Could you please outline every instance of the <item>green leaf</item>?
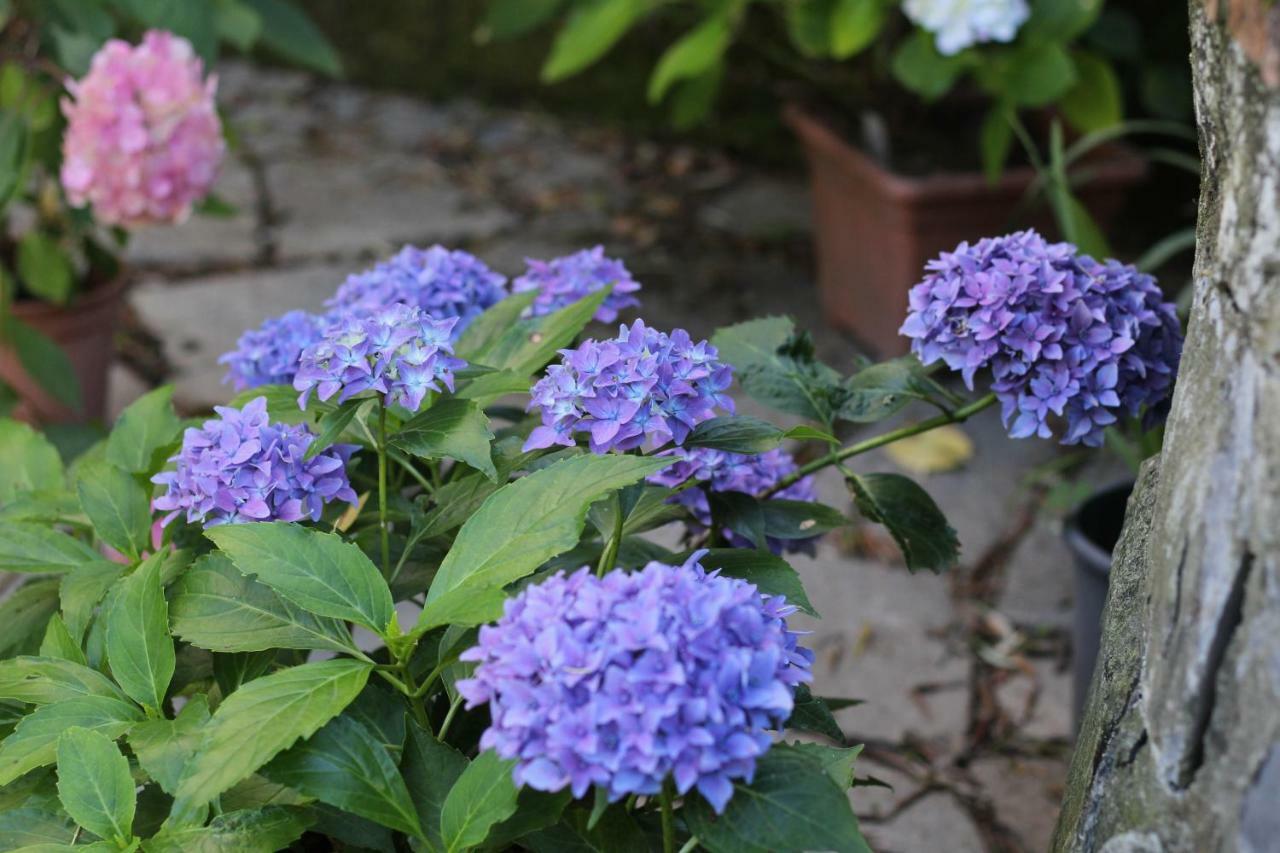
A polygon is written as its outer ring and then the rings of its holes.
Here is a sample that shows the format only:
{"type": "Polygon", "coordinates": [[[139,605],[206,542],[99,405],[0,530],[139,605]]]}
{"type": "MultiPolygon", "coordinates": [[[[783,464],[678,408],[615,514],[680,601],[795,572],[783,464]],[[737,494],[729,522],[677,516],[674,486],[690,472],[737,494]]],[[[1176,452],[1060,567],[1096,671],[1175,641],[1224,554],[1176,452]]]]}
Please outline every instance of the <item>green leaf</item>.
{"type": "Polygon", "coordinates": [[[563,4],[564,0],[490,0],[483,23],[476,31],[476,41],[481,43],[511,39],[522,35],[535,29],[553,16],[563,4]]]}
{"type": "Polygon", "coordinates": [[[427,597],[427,606],[449,595],[450,603],[442,618],[457,608],[459,612],[467,608],[467,599],[481,590],[501,587],[532,572],[546,560],[573,547],[581,535],[588,507],[595,501],[666,466],[671,460],[628,456],[591,456],[568,458],[507,485],[491,495],[461,529],[433,581],[427,597]]]}
{"type": "Polygon", "coordinates": [[[75,664],[86,665],[87,663],[84,653],[79,643],[70,633],[62,617],[55,613],[48,621],[44,637],[39,650],[39,656],[67,661],[75,664]]]}
{"type": "Polygon", "coordinates": [[[267,778],[347,812],[355,814],[401,832],[421,837],[423,833],[413,801],[403,778],[378,738],[364,724],[345,716],[338,716],[310,738],[278,756],[260,772],[267,778]]]}
{"type": "Polygon", "coordinates": [[[497,473],[491,458],[490,443],[494,437],[483,409],[473,400],[444,398],[413,418],[390,438],[391,444],[415,456],[432,459],[445,457],[459,460],[482,472],[493,481],[497,482],[497,473]]]}
{"type": "Polygon", "coordinates": [[[147,493],[132,476],[113,465],[100,461],[86,465],[79,473],[77,488],[82,508],[91,521],[98,536],[112,547],[136,560],[148,543],[152,521],[147,493]]]}
{"type": "Polygon", "coordinates": [[[43,389],[68,408],[78,412],[82,406],[79,379],[67,354],[56,342],[38,330],[11,317],[5,325],[6,337],[26,373],[43,389]]]}
{"type": "Polygon", "coordinates": [[[512,778],[514,760],[502,760],[491,749],[482,753],[464,770],[448,793],[441,810],[440,826],[443,848],[447,853],[476,847],[483,843],[493,826],[512,816],[517,809],[517,791],[512,778]]]}
{"type": "Polygon", "coordinates": [[[56,612],[58,601],[58,579],[40,579],[26,582],[0,603],[0,657],[14,652],[34,651],[42,638],[49,618],[56,612]]]}
{"type": "Polygon", "coordinates": [[[761,419],[743,415],[717,416],[698,424],[685,441],[684,446],[693,448],[702,447],[743,454],[753,454],[766,452],[779,446],[785,434],[783,430],[761,419]]]}
{"type": "Polygon", "coordinates": [[[0,661],[0,698],[38,705],[50,704],[82,696],[100,696],[117,698],[123,701],[128,699],[110,679],[85,665],[62,659],[43,656],[19,656],[0,661]]]}
{"type": "Polygon", "coordinates": [[[832,43],[831,34],[832,19],[836,8],[836,0],[792,0],[784,4],[784,13],[789,37],[792,43],[801,54],[810,58],[825,58],[830,55],[832,43]]]}
{"type": "Polygon", "coordinates": [[[347,628],[339,620],[315,615],[279,596],[269,587],[239,572],[224,554],[211,553],[202,557],[175,584],[169,607],[173,632],[191,644],[218,652],[250,652],[277,649],[315,649],[354,653],[355,649],[347,628]]]}
{"type": "Polygon", "coordinates": [[[214,11],[210,2],[193,3],[188,0],[112,0],[113,4],[145,27],[170,31],[189,40],[196,51],[207,63],[212,63],[217,57],[217,34],[214,11]]]}
{"type": "Polygon", "coordinates": [[[145,707],[158,712],[161,708],[176,665],[174,646],[168,627],[168,610],[161,577],[164,557],[159,553],[144,561],[132,574],[125,578],[106,618],[106,640],[107,654],[114,678],[129,696],[145,707]]]}
{"type": "Polygon", "coordinates": [[[72,636],[78,639],[82,637],[99,603],[125,571],[125,566],[107,561],[99,561],[86,564],[73,570],[64,576],[60,585],[60,597],[64,619],[72,636]]]}
{"type": "Polygon", "coordinates": [[[369,685],[345,711],[343,715],[363,724],[373,734],[385,751],[398,760],[403,751],[406,734],[406,707],[402,697],[390,691],[379,683],[369,685]]]}
{"type": "Polygon", "coordinates": [[[674,83],[681,80],[697,77],[712,68],[721,58],[730,42],[731,30],[727,16],[717,15],[706,19],[697,27],[670,45],[659,59],[649,80],[647,97],[650,103],[658,104],[674,83]]]}
{"type": "Polygon", "coordinates": [[[924,367],[914,355],[899,358],[871,365],[857,372],[845,384],[848,394],[841,404],[837,414],[840,419],[860,423],[868,423],[881,420],[899,411],[913,401],[926,399],[935,387],[926,374],[924,367]]]}
{"type": "Polygon", "coordinates": [[[947,57],[938,52],[932,34],[922,29],[918,29],[901,43],[893,55],[891,69],[896,79],[905,87],[928,101],[936,100],[948,92],[961,74],[971,66],[974,58],[966,52],[947,57]]]}
{"type": "Polygon", "coordinates": [[[415,633],[422,633],[450,624],[467,627],[485,624],[501,617],[507,596],[503,587],[494,587],[474,589],[463,587],[451,594],[447,594],[427,603],[421,612],[415,628],[415,633]]]}
{"type": "Polygon", "coordinates": [[[788,748],[804,753],[817,760],[835,783],[842,789],[848,789],[854,784],[854,765],[863,748],[862,744],[851,747],[833,747],[821,744],[808,742],[787,743],[788,748]]]}
{"type": "Polygon", "coordinates": [[[451,747],[441,742],[412,722],[409,727],[401,769],[420,822],[432,849],[443,847],[440,832],[441,813],[446,797],[467,766],[467,759],[451,747]]]}
{"type": "Polygon", "coordinates": [[[258,13],[262,23],[260,44],[287,61],[332,77],[342,76],[341,62],[337,52],[323,33],[311,20],[305,12],[286,0],[242,0],[245,4],[258,13]]]}
{"type": "Polygon", "coordinates": [[[255,576],[284,598],[315,614],[356,622],[375,632],[385,632],[396,617],[390,591],[378,570],[357,546],[329,533],[323,533],[285,522],[272,522],[221,526],[204,532],[227,556],[242,573],[255,576]]]}
{"type": "MultiPolygon", "coordinates": [[[[34,851],[38,853],[43,850],[57,849],[57,845],[62,845],[65,853],[71,853],[70,840],[79,832],[73,821],[58,807],[57,803],[51,801],[46,805],[27,805],[0,813],[0,849],[15,851],[34,851]]],[[[88,853],[88,849],[83,846],[75,849],[84,853],[88,853]]]]}
{"type": "Polygon", "coordinates": [[[956,565],[959,554],[959,542],[955,532],[931,497],[915,482],[899,474],[867,474],[848,477],[847,482],[859,510],[868,520],[886,526],[902,551],[909,570],[928,569],[937,573],[956,565]]]}
{"type": "Polygon", "coordinates": [[[61,459],[56,449],[41,435],[25,424],[6,418],[0,418],[0,503],[8,503],[24,492],[59,489],[62,485],[63,469],[61,459]]]}
{"type": "Polygon", "coordinates": [[[879,34],[885,22],[890,6],[883,0],[837,0],[832,11],[831,24],[831,55],[837,59],[847,59],[859,53],[871,44],[879,34]]]}
{"type": "Polygon", "coordinates": [[[252,773],[301,738],[307,738],[344,709],[364,687],[372,668],[369,664],[350,659],[341,658],[295,666],[253,680],[226,698],[204,730],[204,735],[179,784],[173,814],[176,824],[194,819],[206,803],[252,773]]]}
{"type": "Polygon", "coordinates": [[[185,767],[199,745],[210,719],[210,714],[206,697],[202,693],[190,698],[173,720],[163,719],[148,720],[135,725],[128,735],[128,741],[142,768],[166,793],[172,795],[176,792],[185,767]]]}
{"type": "Polygon", "coordinates": [[[70,260],[54,238],[39,230],[30,230],[18,241],[16,269],[21,282],[30,292],[43,299],[58,304],[66,304],[73,292],[75,281],[75,274],[70,260]]]}
{"type": "MultiPolygon", "coordinates": [[[[553,313],[524,320],[507,329],[503,335],[476,355],[475,361],[501,371],[529,376],[544,366],[563,348],[569,346],[590,321],[597,310],[612,290],[612,285],[592,293],[553,313]]],[[[477,378],[471,385],[483,385],[487,382],[506,381],[501,373],[477,378]]],[[[470,398],[479,397],[477,393],[469,393],[470,398]]]]}
{"type": "Polygon", "coordinates": [[[129,771],[129,763],[110,737],[91,729],[72,727],[62,733],[58,740],[56,749],[59,799],[67,812],[81,827],[98,836],[125,845],[133,837],[132,828],[136,807],[135,785],[129,771]]]}
{"type": "Polygon", "coordinates": [[[106,460],[129,473],[150,475],[158,469],[156,452],[172,443],[182,428],[182,422],[175,413],[172,405],[173,385],[167,385],[151,391],[136,400],[121,413],[107,441],[106,460]]]}
{"type": "Polygon", "coordinates": [[[799,853],[812,850],[826,850],[870,853],[870,848],[862,837],[845,790],[833,782],[821,763],[809,754],[781,744],[773,747],[758,760],[754,779],[750,784],[734,783],[735,790],[723,813],[717,816],[702,797],[692,798],[681,811],[700,844],[712,853],[799,853]]]}
{"type": "Polygon", "coordinates": [[[1037,0],[1032,6],[1031,14],[1019,36],[1044,36],[1061,43],[1069,42],[1089,28],[1097,19],[1104,6],[1103,0],[1037,0]]]}
{"type": "Polygon", "coordinates": [[[13,572],[34,573],[53,573],[68,572],[86,565],[98,562],[106,562],[100,555],[82,542],[48,525],[20,522],[0,522],[0,570],[13,572]]]}
{"type": "Polygon", "coordinates": [[[784,317],[768,317],[718,329],[712,339],[722,358],[734,367],[743,390],[757,400],[773,408],[827,424],[833,419],[847,393],[842,384],[842,378],[830,367],[816,360],[811,341],[805,333],[795,333],[793,321],[784,317]]]}
{"type": "Polygon", "coordinates": [[[552,793],[540,791],[526,787],[519,790],[515,812],[511,817],[492,827],[486,838],[486,847],[490,849],[506,849],[518,841],[523,842],[530,834],[550,827],[559,821],[565,809],[573,799],[572,793],[568,788],[552,793]]]}
{"type": "Polygon", "coordinates": [[[1059,105],[1067,121],[1079,131],[1087,133],[1105,129],[1119,124],[1123,117],[1123,97],[1120,83],[1110,63],[1098,55],[1084,51],[1077,51],[1072,55],[1077,75],[1076,83],[1063,97],[1059,105]]]}
{"type": "Polygon", "coordinates": [[[726,548],[708,550],[699,561],[707,571],[720,569],[724,575],[745,580],[755,585],[764,594],[785,596],[788,603],[813,616],[818,616],[807,596],[798,573],[786,561],[765,550],[740,548],[726,548]]]}
{"type": "Polygon", "coordinates": [[[995,184],[1001,176],[1013,142],[1013,128],[1007,107],[997,104],[990,109],[984,118],[980,131],[980,148],[984,174],[990,184],[995,184]]]}
{"type": "Polygon", "coordinates": [[[339,440],[353,420],[366,418],[377,401],[362,399],[353,399],[341,404],[335,409],[320,416],[317,425],[317,434],[304,455],[304,461],[313,458],[339,440]]]}
{"type": "Polygon", "coordinates": [[[68,728],[78,726],[99,731],[111,739],[125,734],[143,715],[135,706],[120,699],[97,695],[77,697],[41,706],[20,721],[14,731],[0,745],[0,786],[6,785],[31,770],[54,762],[58,738],[68,728]]]}
{"type": "Polygon", "coordinates": [[[230,43],[241,51],[246,52],[251,49],[261,34],[262,20],[259,14],[240,0],[214,0],[214,10],[215,28],[218,38],[230,43]]]}
{"type": "MultiPolygon", "coordinates": [[[[512,294],[487,309],[472,321],[461,334],[455,346],[456,355],[470,363],[480,361],[479,355],[491,347],[519,322],[524,313],[532,304],[538,293],[536,289],[512,294]]],[[[519,4],[524,5],[531,0],[513,0],[519,4]]],[[[491,4],[490,11],[496,6],[491,4]]]]}
{"type": "Polygon", "coordinates": [[[813,696],[808,686],[804,684],[797,686],[793,711],[785,725],[787,729],[817,733],[829,738],[840,744],[844,744],[844,734],[834,717],[831,709],[822,698],[813,696]]]}
{"type": "Polygon", "coordinates": [[[719,93],[725,70],[726,63],[722,60],[713,64],[701,74],[682,83],[671,100],[669,110],[671,124],[677,130],[687,130],[702,122],[709,115],[719,93]]]}
{"type": "Polygon", "coordinates": [[[214,817],[206,827],[166,828],[152,838],[143,842],[143,853],[269,853],[290,848],[312,824],[313,819],[308,810],[286,805],[269,805],[259,808],[229,811],[214,817]]]}
{"type": "Polygon", "coordinates": [[[1008,67],[1002,76],[1004,93],[1017,104],[1024,107],[1043,106],[1052,103],[1067,93],[1077,79],[1075,66],[1071,58],[1060,44],[1049,42],[1039,43],[1029,43],[1015,52],[1008,67]]]}
{"type": "Polygon", "coordinates": [[[266,400],[267,412],[271,421],[292,424],[306,423],[311,424],[328,413],[338,409],[334,403],[319,400],[313,395],[308,401],[308,408],[303,412],[298,403],[299,394],[289,385],[267,385],[245,390],[236,395],[228,404],[231,408],[242,408],[250,402],[260,397],[266,400]]]}
{"type": "Polygon", "coordinates": [[[542,82],[554,83],[581,71],[602,57],[648,9],[648,4],[642,0],[584,0],[575,5],[573,12],[557,34],[548,58],[541,71],[542,82]]]}
{"type": "Polygon", "coordinates": [[[3,209],[19,190],[26,173],[30,149],[29,141],[30,135],[27,123],[15,112],[6,110],[0,117],[0,209],[3,209]]]}

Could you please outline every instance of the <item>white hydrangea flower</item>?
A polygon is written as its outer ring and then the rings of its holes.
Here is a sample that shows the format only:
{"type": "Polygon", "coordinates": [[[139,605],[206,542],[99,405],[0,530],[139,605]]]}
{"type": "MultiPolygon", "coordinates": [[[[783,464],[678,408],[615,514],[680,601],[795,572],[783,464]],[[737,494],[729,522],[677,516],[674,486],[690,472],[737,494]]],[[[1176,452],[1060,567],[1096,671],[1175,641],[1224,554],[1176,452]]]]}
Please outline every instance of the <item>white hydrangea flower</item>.
{"type": "Polygon", "coordinates": [[[941,54],[951,56],[977,43],[992,41],[1009,42],[1014,38],[1019,28],[1029,17],[1030,12],[1027,0],[904,0],[903,9],[908,18],[924,29],[934,34],[936,47],[941,54]]]}

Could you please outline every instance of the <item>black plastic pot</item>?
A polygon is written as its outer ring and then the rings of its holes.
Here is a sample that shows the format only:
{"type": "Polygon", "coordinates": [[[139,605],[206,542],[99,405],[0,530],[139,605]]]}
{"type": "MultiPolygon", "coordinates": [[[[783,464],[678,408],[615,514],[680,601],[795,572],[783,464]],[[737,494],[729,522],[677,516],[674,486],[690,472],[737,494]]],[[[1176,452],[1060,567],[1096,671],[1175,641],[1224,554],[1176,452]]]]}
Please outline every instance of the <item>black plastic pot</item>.
{"type": "Polygon", "coordinates": [[[1134,481],[1124,481],[1097,493],[1083,503],[1067,521],[1064,531],[1065,540],[1075,559],[1075,593],[1073,623],[1073,716],[1078,727],[1092,677],[1099,648],[1102,612],[1107,595],[1112,554],[1122,529],[1127,502],[1134,486],[1134,481]]]}

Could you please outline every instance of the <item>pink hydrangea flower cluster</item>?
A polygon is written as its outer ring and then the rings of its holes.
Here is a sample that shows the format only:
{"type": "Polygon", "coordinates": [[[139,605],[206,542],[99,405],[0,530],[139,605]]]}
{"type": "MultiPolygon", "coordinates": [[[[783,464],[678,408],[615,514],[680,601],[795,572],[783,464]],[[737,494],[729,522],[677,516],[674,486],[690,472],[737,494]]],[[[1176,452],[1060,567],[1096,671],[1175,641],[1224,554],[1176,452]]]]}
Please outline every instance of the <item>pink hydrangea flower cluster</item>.
{"type": "Polygon", "coordinates": [[[189,215],[193,204],[205,196],[216,178],[225,147],[214,101],[216,77],[203,78],[203,64],[187,40],[164,31],[150,31],[136,47],[118,39],[109,40],[97,53],[85,78],[67,83],[70,98],[63,98],[62,109],[69,123],[63,141],[62,184],[72,205],[90,204],[99,223],[129,228],[147,224],[181,222],[189,215]]]}

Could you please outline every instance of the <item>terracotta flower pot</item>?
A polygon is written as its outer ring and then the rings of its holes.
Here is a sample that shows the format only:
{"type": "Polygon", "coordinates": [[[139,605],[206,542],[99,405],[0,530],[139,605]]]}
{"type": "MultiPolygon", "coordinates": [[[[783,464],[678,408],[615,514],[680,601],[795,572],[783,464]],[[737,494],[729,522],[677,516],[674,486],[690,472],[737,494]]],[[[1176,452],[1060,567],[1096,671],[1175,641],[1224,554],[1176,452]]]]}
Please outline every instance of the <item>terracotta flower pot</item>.
{"type": "Polygon", "coordinates": [[[0,379],[14,388],[20,399],[15,415],[21,419],[40,424],[68,422],[101,421],[105,414],[108,372],[114,355],[115,340],[126,281],[121,277],[110,283],[91,290],[64,307],[36,301],[19,301],[12,306],[14,317],[50,338],[65,352],[79,381],[81,392],[81,409],[73,411],[54,397],[25,371],[12,351],[0,344],[0,379]]]}
{"type": "MultiPolygon", "coordinates": [[[[1028,223],[1015,220],[1025,193],[1036,175],[1031,167],[1008,168],[994,185],[979,173],[945,173],[922,176],[899,175],[886,170],[800,106],[790,104],[783,115],[802,142],[810,166],[814,212],[815,243],[820,297],[829,323],[852,333],[862,343],[883,356],[906,353],[908,342],[897,333],[906,313],[908,289],[922,278],[925,262],[962,242],[1003,234],[1029,223],[1048,230],[1050,223],[1043,216],[1028,223]]],[[[1102,146],[1090,160],[1092,177],[1079,191],[1081,201],[1104,227],[1118,211],[1131,187],[1145,175],[1146,163],[1124,147],[1102,146]]]]}

